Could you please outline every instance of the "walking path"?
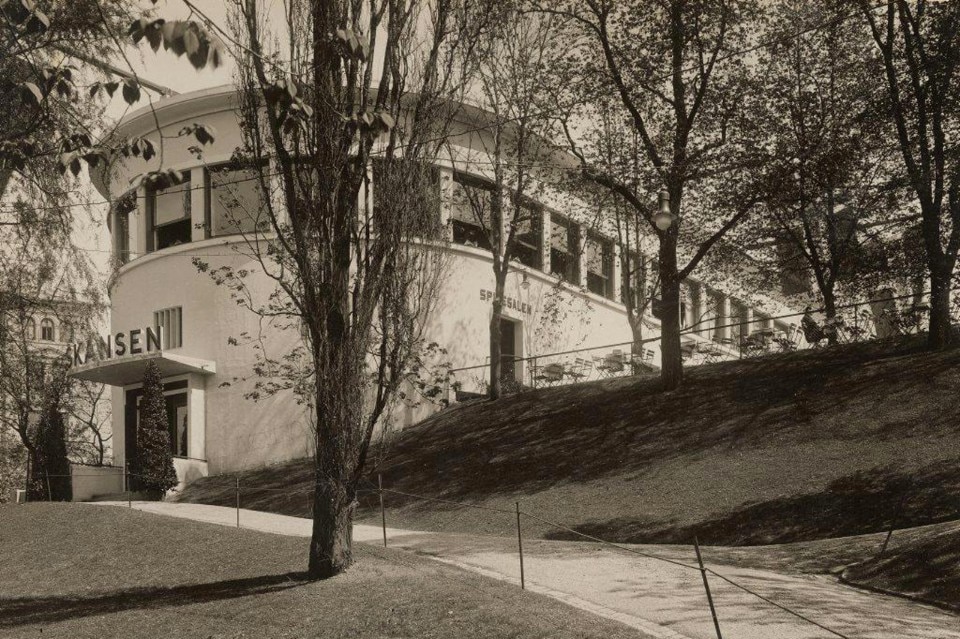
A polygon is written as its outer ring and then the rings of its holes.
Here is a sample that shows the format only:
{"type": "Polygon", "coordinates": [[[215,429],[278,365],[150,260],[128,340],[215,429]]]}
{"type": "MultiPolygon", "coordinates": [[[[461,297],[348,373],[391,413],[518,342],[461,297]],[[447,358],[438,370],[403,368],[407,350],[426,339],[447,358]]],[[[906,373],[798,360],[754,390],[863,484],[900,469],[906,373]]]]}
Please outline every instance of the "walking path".
{"type": "MultiPolygon", "coordinates": [[[[614,619],[659,639],[717,639],[699,571],[592,543],[531,540],[523,540],[526,588],[605,617],[614,619]]],[[[956,615],[898,598],[879,595],[845,586],[828,576],[791,574],[710,563],[710,547],[702,549],[708,568],[851,639],[960,639],[960,619],[956,615]]],[[[494,578],[519,584],[519,566],[516,539],[415,531],[387,528],[388,546],[411,551],[494,578]]],[[[738,639],[827,639],[838,636],[781,610],[711,575],[710,583],[724,637],[738,639]]],[[[133,507],[147,512],[236,527],[237,509],[186,503],[133,502],[133,507]]],[[[308,537],[311,531],[311,520],[240,509],[240,525],[244,528],[279,534],[308,537]]],[[[640,545],[630,547],[686,564],[697,562],[690,549],[640,545]]],[[[379,526],[355,525],[354,540],[367,543],[383,544],[383,532],[379,526]]],[[[127,506],[127,502],[98,502],[102,504],[127,506]]]]}

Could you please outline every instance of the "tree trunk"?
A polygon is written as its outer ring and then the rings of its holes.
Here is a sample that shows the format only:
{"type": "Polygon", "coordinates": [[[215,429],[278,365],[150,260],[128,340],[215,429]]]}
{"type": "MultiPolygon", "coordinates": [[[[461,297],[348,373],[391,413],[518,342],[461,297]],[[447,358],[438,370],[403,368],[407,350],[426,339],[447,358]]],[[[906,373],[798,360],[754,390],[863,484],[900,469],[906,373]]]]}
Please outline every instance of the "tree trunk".
{"type": "Polygon", "coordinates": [[[496,274],[495,292],[492,304],[492,311],[490,323],[490,355],[490,399],[494,400],[500,398],[502,394],[502,360],[502,342],[501,325],[503,304],[505,288],[505,277],[496,274]]]}
{"type": "Polygon", "coordinates": [[[829,325],[833,325],[827,332],[828,345],[837,345],[839,341],[838,336],[838,331],[836,327],[832,322],[837,317],[836,302],[835,294],[832,287],[824,287],[822,290],[824,301],[824,312],[829,325]]]}
{"type": "Polygon", "coordinates": [[[356,504],[352,487],[347,482],[324,478],[318,463],[313,503],[313,524],[309,555],[308,575],[312,579],[327,579],[344,571],[352,562],[352,540],[353,514],[356,504]]]}
{"type": "Polygon", "coordinates": [[[659,256],[659,270],[661,281],[661,379],[663,390],[674,390],[680,386],[683,376],[683,367],[680,340],[680,284],[677,267],[676,242],[676,224],[667,231],[666,237],[661,237],[659,256]]]}
{"type": "Polygon", "coordinates": [[[938,267],[930,269],[930,281],[931,285],[928,348],[935,350],[943,350],[950,346],[952,339],[950,308],[950,286],[953,267],[945,265],[938,265],[938,267]]]}

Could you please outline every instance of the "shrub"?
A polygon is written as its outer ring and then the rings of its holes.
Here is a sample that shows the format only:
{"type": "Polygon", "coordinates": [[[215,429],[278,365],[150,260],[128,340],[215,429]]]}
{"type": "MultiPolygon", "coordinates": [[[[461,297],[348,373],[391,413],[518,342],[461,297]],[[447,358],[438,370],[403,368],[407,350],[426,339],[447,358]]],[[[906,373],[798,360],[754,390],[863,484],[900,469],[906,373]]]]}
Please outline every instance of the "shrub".
{"type": "Polygon", "coordinates": [[[72,501],[72,482],[70,474],[70,465],[67,455],[65,421],[56,404],[52,404],[44,413],[38,425],[36,435],[36,464],[32,465],[31,497],[38,500],[72,501]]]}
{"type": "Polygon", "coordinates": [[[136,454],[130,465],[134,478],[134,486],[156,499],[162,498],[163,494],[177,485],[176,473],[174,468],[165,401],[159,368],[154,362],[149,362],[144,373],[143,390],[140,408],[140,416],[137,432],[136,454]]]}

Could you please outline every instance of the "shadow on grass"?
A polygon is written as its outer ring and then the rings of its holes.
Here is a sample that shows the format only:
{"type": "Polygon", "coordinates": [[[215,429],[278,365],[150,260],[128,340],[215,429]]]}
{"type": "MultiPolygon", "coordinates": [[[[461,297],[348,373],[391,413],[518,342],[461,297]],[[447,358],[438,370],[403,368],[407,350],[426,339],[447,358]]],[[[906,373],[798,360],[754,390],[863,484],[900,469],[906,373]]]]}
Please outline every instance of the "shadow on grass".
{"type": "MultiPolygon", "coordinates": [[[[892,468],[857,473],[835,480],[822,492],[789,497],[744,506],[717,518],[686,526],[675,526],[661,519],[621,518],[586,523],[573,527],[578,532],[613,541],[632,543],[688,544],[697,536],[702,544],[729,546],[779,544],[803,540],[823,539],[886,531],[892,526],[901,526],[918,521],[933,523],[960,518],[960,503],[955,496],[960,490],[960,463],[948,468],[938,463],[905,476],[892,468]],[[937,486],[938,490],[918,490],[917,486],[937,486]]],[[[577,540],[578,536],[568,531],[556,530],[544,534],[546,539],[577,540]]]]}
{"type": "Polygon", "coordinates": [[[304,571],[281,574],[171,587],[150,587],[121,590],[90,595],[8,598],[0,598],[0,628],[53,623],[77,618],[121,612],[129,610],[147,610],[218,601],[282,591],[302,585],[309,581],[304,571]]]}

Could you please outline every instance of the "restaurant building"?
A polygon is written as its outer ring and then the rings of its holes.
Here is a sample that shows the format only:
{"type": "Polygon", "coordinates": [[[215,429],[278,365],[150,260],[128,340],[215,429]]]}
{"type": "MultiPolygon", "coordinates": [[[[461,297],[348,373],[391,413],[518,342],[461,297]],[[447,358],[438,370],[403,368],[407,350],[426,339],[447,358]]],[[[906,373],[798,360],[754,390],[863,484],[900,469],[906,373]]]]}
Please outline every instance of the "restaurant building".
{"type": "MultiPolygon", "coordinates": [[[[176,470],[182,483],[211,474],[250,468],[309,455],[313,440],[305,408],[283,392],[255,401],[246,399],[256,355],[252,347],[232,344],[241,335],[262,335],[274,355],[290,350],[301,339],[297,331],[275,331],[232,299],[229,290],[197,270],[196,258],[215,268],[226,265],[251,271],[246,283],[256,294],[268,295],[276,285],[259,271],[254,258],[240,250],[257,225],[252,212],[262,197],[248,170],[234,168],[230,160],[241,139],[234,87],[222,87],[171,97],[126,116],[118,126],[119,136],[156,138],[158,121],[165,139],[162,159],[129,158],[97,187],[115,203],[109,221],[118,265],[110,286],[111,320],[110,356],[97,359],[79,353],[73,375],[112,386],[114,463],[121,465],[134,452],[138,402],[145,365],[154,360],[162,370],[176,470]],[[186,172],[190,180],[161,191],[130,187],[139,175],[162,168],[186,172]],[[176,133],[195,122],[212,127],[218,134],[199,159],[189,148],[196,142],[176,133]]],[[[503,326],[505,356],[516,363],[506,368],[517,383],[532,384],[538,375],[527,358],[541,355],[540,365],[566,358],[549,354],[577,350],[568,359],[588,363],[630,343],[631,333],[621,300],[621,274],[613,231],[591,223],[588,206],[578,207],[570,196],[545,189],[543,197],[531,205],[537,214],[522,232],[520,254],[507,279],[503,326]]],[[[485,112],[465,105],[455,123],[449,159],[436,161],[441,215],[449,240],[434,248],[449,253],[449,269],[428,325],[427,338],[447,350],[445,357],[454,369],[485,365],[488,360],[488,337],[494,282],[487,240],[461,196],[463,189],[484,189],[483,164],[470,162],[483,147],[485,112]]],[[[685,321],[697,329],[684,339],[712,343],[732,337],[729,319],[773,327],[775,321],[762,319],[759,311],[702,281],[686,282],[685,321]]],[[[480,368],[456,373],[463,392],[482,392],[484,371],[480,368]]],[[[439,407],[423,402],[400,409],[397,421],[411,424],[439,407]]],[[[763,309],[767,316],[787,310],[776,299],[766,298],[763,309]]],[[[651,339],[658,335],[658,321],[651,315],[647,322],[651,339]]],[[[652,340],[650,365],[659,365],[658,344],[652,340]]]]}

